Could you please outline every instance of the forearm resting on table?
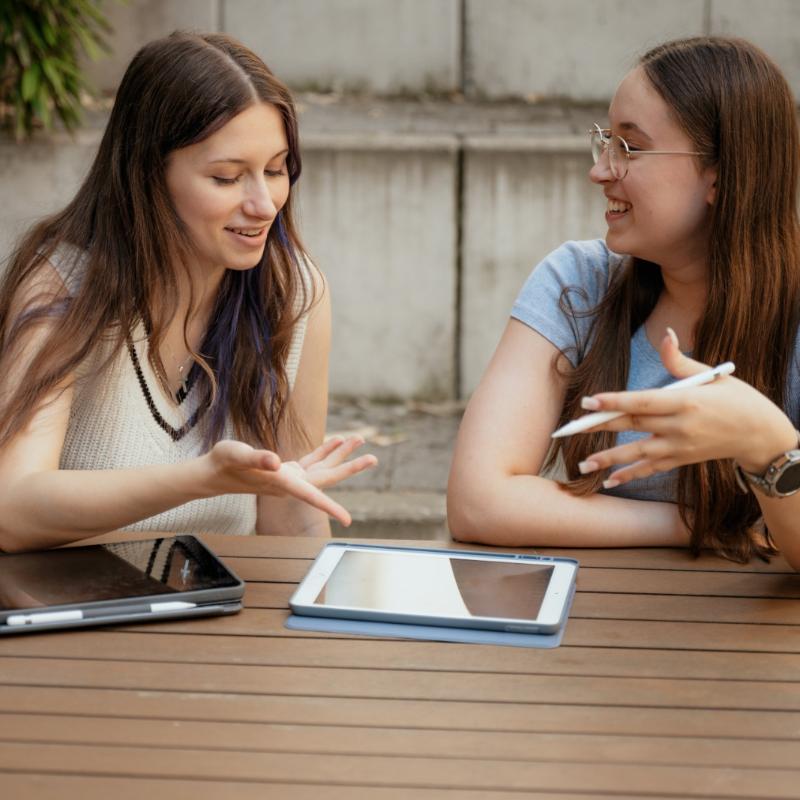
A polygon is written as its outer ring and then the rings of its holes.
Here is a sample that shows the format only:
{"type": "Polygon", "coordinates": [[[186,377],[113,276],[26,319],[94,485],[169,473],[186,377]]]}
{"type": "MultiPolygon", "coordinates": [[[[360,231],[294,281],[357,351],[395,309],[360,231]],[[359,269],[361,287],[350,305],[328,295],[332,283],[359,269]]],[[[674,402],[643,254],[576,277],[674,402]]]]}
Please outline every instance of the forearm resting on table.
{"type": "Polygon", "coordinates": [[[204,473],[198,458],[184,463],[115,470],[49,470],[28,474],[6,485],[0,495],[0,550],[8,552],[56,546],[121,528],[184,503],[211,495],[204,487],[204,473]]]}
{"type": "Polygon", "coordinates": [[[800,492],[791,496],[780,498],[767,498],[755,491],[756,496],[759,501],[767,528],[776,545],[791,567],[800,572],[800,492]]]}
{"type": "Polygon", "coordinates": [[[498,480],[448,491],[448,521],[453,537],[459,540],[501,546],[608,547],[657,546],[687,546],[688,536],[674,503],[633,500],[598,494],[575,496],[552,480],[532,475],[510,475],[498,480]]]}

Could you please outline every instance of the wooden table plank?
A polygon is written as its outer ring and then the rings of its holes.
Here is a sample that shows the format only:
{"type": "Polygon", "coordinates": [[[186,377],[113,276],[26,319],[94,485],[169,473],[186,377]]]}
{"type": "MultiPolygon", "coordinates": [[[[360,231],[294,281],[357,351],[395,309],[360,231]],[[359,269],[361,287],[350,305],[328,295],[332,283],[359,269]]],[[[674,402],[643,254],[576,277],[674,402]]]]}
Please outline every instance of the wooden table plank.
{"type": "Polygon", "coordinates": [[[573,619],[568,624],[561,644],[597,647],[618,647],[651,649],[708,650],[728,651],[733,654],[737,651],[786,653],[800,653],[800,630],[795,626],[667,622],[651,621],[618,621],[573,619]]]}
{"type": "MultiPolygon", "coordinates": [[[[566,627],[563,644],[579,646],[657,649],[744,651],[787,653],[800,653],[800,626],[692,622],[585,619],[570,617],[566,627]]],[[[286,630],[284,624],[288,612],[268,609],[246,609],[241,613],[224,619],[224,629],[219,620],[214,618],[157,623],[162,633],[201,634],[233,636],[272,636],[326,639],[343,635],[286,630]]],[[[117,630],[139,631],[146,633],[154,628],[150,625],[120,626],[117,630]]]]}
{"type": "Polygon", "coordinates": [[[630,765],[570,762],[568,770],[563,763],[535,761],[535,754],[526,763],[481,759],[421,758],[249,752],[244,750],[219,752],[186,748],[169,750],[123,747],[23,743],[6,743],[0,751],[0,769],[81,774],[192,778],[219,780],[235,773],[240,779],[294,782],[301,775],[303,783],[420,788],[445,787],[449,788],[539,790],[608,793],[624,796],[647,794],[657,787],[667,787],[681,797],[703,797],[712,793],[733,797],[796,798],[800,770],[686,766],[682,765],[630,765]]]}
{"type": "Polygon", "coordinates": [[[323,647],[318,639],[290,637],[273,639],[231,636],[207,636],[188,633],[179,637],[150,630],[146,633],[128,632],[100,628],[53,635],[8,637],[2,644],[2,656],[83,659],[89,657],[114,661],[164,661],[176,663],[242,664],[279,666],[421,670],[443,672],[481,672],[499,675],[521,673],[531,674],[586,675],[591,663],[591,675],[614,676],[716,679],[723,673],[727,679],[800,682],[800,654],[741,652],[734,659],[729,652],[631,649],[564,646],[551,650],[448,644],[420,641],[378,640],[367,637],[356,639],[326,639],[323,647]]]}
{"type": "MultiPolygon", "coordinates": [[[[14,800],[39,800],[57,797],[61,800],[107,800],[112,797],[116,800],[140,800],[144,797],[167,797],[172,800],[263,800],[267,797],[276,797],[282,800],[409,800],[409,790],[374,786],[364,787],[349,785],[335,786],[305,785],[271,782],[198,781],[174,779],[119,778],[115,777],[21,774],[4,773],[0,779],[3,787],[14,800]]],[[[492,791],[464,789],[431,789],[415,788],[412,800],[514,800],[521,796],[515,791],[492,791]]],[[[597,800],[597,794],[528,791],[525,796],[540,800],[597,800]]],[[[648,795],[648,800],[674,800],[674,796],[648,795]]],[[[725,800],[708,795],[707,800],[725,800]]]]}
{"type": "Polygon", "coordinates": [[[167,720],[207,720],[225,722],[260,722],[305,725],[328,725],[419,729],[518,732],[550,732],[655,736],[703,736],[734,739],[751,737],[756,733],[760,738],[800,741],[800,712],[791,711],[680,709],[665,707],[613,707],[592,705],[540,703],[493,703],[482,701],[428,701],[360,698],[356,703],[350,698],[238,694],[233,692],[210,694],[130,690],[0,686],[0,710],[12,713],[86,715],[167,720]]]}
{"type": "Polygon", "coordinates": [[[642,596],[654,594],[686,596],[695,595],[706,597],[713,596],[723,596],[736,598],[761,597],[800,599],[800,577],[794,574],[780,573],[725,572],[700,570],[690,571],[669,570],[611,569],[581,565],[578,572],[578,590],[584,592],[606,592],[635,594],[642,596]]]}
{"type": "Polygon", "coordinates": [[[756,625],[789,625],[800,626],[800,602],[794,600],[767,598],[695,597],[652,595],[641,595],[581,592],[576,595],[571,614],[574,618],[589,619],[643,620],[666,621],[730,623],[756,625]]]}
{"type": "MultiPolygon", "coordinates": [[[[573,548],[510,548],[479,546],[455,542],[391,539],[360,539],[349,537],[326,538],[279,536],[232,536],[208,533],[202,533],[198,536],[211,547],[215,553],[227,559],[236,557],[262,559],[280,558],[306,560],[314,559],[326,542],[341,541],[372,545],[398,545],[412,547],[492,552],[537,553],[575,558],[586,566],[626,569],[650,569],[705,570],[717,572],[797,574],[779,554],[766,563],[756,559],[745,565],[728,561],[708,551],[696,558],[687,550],[679,548],[599,548],[595,549],[573,548]]],[[[146,539],[157,538],[159,534],[152,532],[132,533],[126,532],[106,534],[84,540],[83,544],[117,541],[121,538],[130,539],[146,539]]]]}
{"type": "Polygon", "coordinates": [[[426,758],[480,758],[507,761],[527,761],[533,753],[539,761],[586,762],[596,761],[625,764],[681,764],[703,766],[798,769],[798,743],[794,741],[692,737],[654,737],[548,733],[526,733],[471,731],[448,731],[445,737],[440,730],[403,729],[348,726],[306,726],[198,721],[175,721],[168,726],[157,720],[79,716],[0,714],[0,741],[143,747],[148,748],[188,748],[269,752],[418,757],[426,758]]]}
{"type": "Polygon", "coordinates": [[[290,584],[295,585],[300,582],[308,571],[312,563],[311,559],[264,559],[229,557],[225,557],[223,562],[243,580],[248,582],[255,581],[290,584]]]}
{"type": "Polygon", "coordinates": [[[162,662],[112,662],[97,660],[36,659],[7,657],[0,660],[0,682],[8,685],[37,686],[90,687],[210,693],[224,692],[231,687],[242,693],[364,698],[391,698],[469,701],[473,699],[502,703],[539,702],[625,706],[660,706],[690,708],[800,710],[800,683],[618,677],[527,675],[502,675],[389,670],[342,669],[198,664],[174,664],[162,662]]]}

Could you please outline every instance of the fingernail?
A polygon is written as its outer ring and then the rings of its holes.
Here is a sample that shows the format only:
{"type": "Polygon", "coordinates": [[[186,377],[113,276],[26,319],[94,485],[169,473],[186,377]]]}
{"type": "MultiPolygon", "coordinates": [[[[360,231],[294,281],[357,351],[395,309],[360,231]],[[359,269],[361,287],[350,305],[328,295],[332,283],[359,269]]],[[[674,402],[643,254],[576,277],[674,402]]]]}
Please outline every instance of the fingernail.
{"type": "Polygon", "coordinates": [[[679,347],[679,342],[678,338],[676,334],[672,328],[668,326],[666,329],[667,334],[677,349],[679,347]]]}
{"type": "Polygon", "coordinates": [[[595,462],[590,460],[586,460],[578,463],[578,469],[581,474],[587,474],[596,471],[600,466],[595,462]]]}
{"type": "Polygon", "coordinates": [[[596,398],[592,397],[583,397],[580,404],[582,409],[589,410],[596,410],[600,408],[600,402],[596,398]]]}
{"type": "Polygon", "coordinates": [[[620,485],[620,481],[613,478],[610,478],[603,481],[603,488],[607,489],[611,489],[615,488],[620,485]]]}

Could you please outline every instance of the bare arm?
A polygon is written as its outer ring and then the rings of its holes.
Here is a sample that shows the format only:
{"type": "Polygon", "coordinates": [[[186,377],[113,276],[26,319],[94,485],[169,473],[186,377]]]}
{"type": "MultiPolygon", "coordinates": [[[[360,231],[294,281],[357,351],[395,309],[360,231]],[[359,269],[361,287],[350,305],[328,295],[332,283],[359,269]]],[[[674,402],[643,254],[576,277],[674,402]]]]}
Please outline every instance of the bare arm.
{"type": "MultiPolygon", "coordinates": [[[[344,520],[349,519],[345,510],[322,492],[317,486],[286,469],[276,454],[253,448],[239,442],[220,442],[208,454],[177,464],[115,470],[59,470],[58,463],[69,414],[71,391],[66,389],[50,406],[39,411],[30,425],[0,452],[0,550],[14,551],[58,545],[114,530],[192,500],[229,493],[292,495],[344,520]]],[[[336,481],[335,475],[327,479],[323,475],[320,485],[336,481]]]]}
{"type": "MultiPolygon", "coordinates": [[[[292,496],[348,523],[349,514],[320,490],[359,470],[359,466],[343,462],[347,445],[325,449],[304,458],[302,467],[284,464],[275,453],[255,449],[241,442],[219,442],[208,454],[177,464],[115,470],[59,470],[59,462],[68,424],[73,393],[69,377],[62,386],[41,401],[29,424],[0,450],[0,550],[13,551],[54,546],[111,531],[195,499],[230,493],[292,496]]],[[[46,340],[51,322],[43,322],[22,344],[12,370],[3,376],[0,392],[5,393],[19,380],[24,380],[28,365],[46,340]]],[[[40,275],[30,294],[40,297],[49,280],[54,294],[62,290],[54,271],[40,275]]]]}
{"type": "Polygon", "coordinates": [[[539,476],[564,399],[564,383],[551,364],[558,351],[549,341],[523,323],[511,319],[480,385],[469,402],[458,436],[448,488],[448,521],[455,539],[507,546],[664,546],[688,544],[688,534],[680,519],[675,504],[632,500],[597,494],[579,498],[560,488],[556,482],[539,476]]]}

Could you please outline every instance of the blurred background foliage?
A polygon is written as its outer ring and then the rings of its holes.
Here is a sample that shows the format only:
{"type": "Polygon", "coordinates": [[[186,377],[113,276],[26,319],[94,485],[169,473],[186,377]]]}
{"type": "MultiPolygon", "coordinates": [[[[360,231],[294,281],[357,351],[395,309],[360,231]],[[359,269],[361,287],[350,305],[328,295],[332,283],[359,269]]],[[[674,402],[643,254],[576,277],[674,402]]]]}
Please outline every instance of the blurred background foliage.
{"type": "Polygon", "coordinates": [[[13,131],[18,140],[29,138],[37,128],[52,129],[58,118],[70,132],[80,124],[82,116],[82,98],[92,92],[81,70],[81,52],[93,60],[108,52],[106,36],[111,33],[111,27],[100,7],[100,0],[0,0],[0,125],[13,131]]]}

